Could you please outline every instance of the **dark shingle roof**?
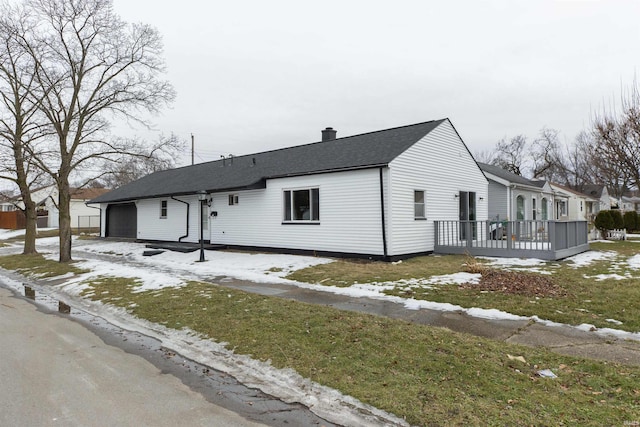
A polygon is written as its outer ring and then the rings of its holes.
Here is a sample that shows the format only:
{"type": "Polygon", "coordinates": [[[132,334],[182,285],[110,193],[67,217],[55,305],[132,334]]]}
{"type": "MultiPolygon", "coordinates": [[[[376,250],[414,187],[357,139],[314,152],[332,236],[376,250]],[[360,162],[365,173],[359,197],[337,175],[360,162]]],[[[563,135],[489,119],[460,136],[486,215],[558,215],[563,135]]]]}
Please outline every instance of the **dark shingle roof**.
{"type": "Polygon", "coordinates": [[[596,184],[587,184],[582,186],[582,191],[586,194],[598,199],[602,197],[603,189],[604,189],[604,185],[596,184]]]}
{"type": "Polygon", "coordinates": [[[93,199],[90,203],[117,202],[148,198],[191,194],[203,190],[209,192],[230,191],[239,189],[264,188],[266,179],[271,178],[302,175],[334,171],[367,168],[387,165],[395,158],[438,126],[448,119],[443,119],[331,140],[242,156],[153,173],[140,179],[93,199]]]}
{"type": "Polygon", "coordinates": [[[508,171],[498,166],[478,162],[479,167],[485,172],[493,175],[508,181],[512,183],[536,187],[541,188],[545,186],[545,181],[534,180],[530,180],[526,178],[508,171]]]}

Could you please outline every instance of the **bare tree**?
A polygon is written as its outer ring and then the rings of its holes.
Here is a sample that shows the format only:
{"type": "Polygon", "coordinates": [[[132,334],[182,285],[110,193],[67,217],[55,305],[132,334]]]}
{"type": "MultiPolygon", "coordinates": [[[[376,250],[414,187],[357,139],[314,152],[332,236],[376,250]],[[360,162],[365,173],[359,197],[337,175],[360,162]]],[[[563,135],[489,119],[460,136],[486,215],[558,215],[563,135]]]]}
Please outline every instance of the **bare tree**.
{"type": "Polygon", "coordinates": [[[564,183],[568,186],[578,191],[584,191],[585,185],[602,183],[598,170],[595,140],[593,134],[583,131],[576,136],[574,144],[568,148],[564,166],[565,175],[564,179],[564,183]]]}
{"type": "Polygon", "coordinates": [[[534,140],[530,149],[530,155],[533,166],[532,171],[533,178],[543,178],[548,181],[566,183],[567,167],[563,148],[559,140],[559,131],[544,127],[540,132],[539,137],[534,140]]]}
{"type": "Polygon", "coordinates": [[[527,141],[525,135],[518,135],[508,140],[504,138],[497,143],[494,150],[495,154],[492,164],[493,164],[518,175],[524,175],[526,164],[526,160],[525,150],[527,145],[527,141]]]}
{"type": "Polygon", "coordinates": [[[34,74],[36,87],[30,90],[33,100],[37,102],[39,111],[53,129],[55,138],[49,149],[30,152],[40,168],[48,173],[55,181],[59,191],[60,262],[71,261],[70,177],[84,166],[96,161],[113,158],[135,150],[123,140],[108,140],[109,119],[114,116],[123,118],[148,126],[148,122],[141,118],[141,113],[155,113],[174,99],[174,90],[168,82],[161,79],[164,69],[161,38],[158,32],[148,25],[124,23],[114,12],[111,0],[26,0],[33,30],[22,38],[21,47],[30,55],[37,67],[34,74]]]}
{"type": "Polygon", "coordinates": [[[604,110],[593,118],[594,155],[593,160],[596,165],[598,173],[603,182],[607,184],[611,193],[619,199],[629,187],[640,188],[640,95],[636,80],[633,84],[621,98],[621,113],[617,113],[614,109],[604,110]]]}
{"type": "Polygon", "coordinates": [[[104,167],[104,175],[95,179],[107,188],[117,188],[154,172],[170,169],[176,167],[176,159],[180,157],[184,153],[186,146],[185,141],[172,134],[168,137],[160,137],[159,142],[151,147],[145,144],[133,141],[131,145],[134,146],[143,147],[144,151],[134,155],[127,154],[122,156],[116,162],[109,162],[104,167]]]}
{"type": "Polygon", "coordinates": [[[22,26],[26,21],[26,13],[23,8],[10,6],[6,4],[0,7],[0,164],[2,168],[0,178],[12,182],[18,187],[23,205],[21,206],[26,218],[23,254],[36,254],[37,206],[30,193],[33,186],[42,184],[42,171],[36,168],[30,153],[34,151],[35,143],[47,135],[46,126],[41,126],[37,103],[30,94],[35,86],[35,62],[20,46],[20,42],[29,29],[22,26]]]}
{"type": "Polygon", "coordinates": [[[475,151],[473,157],[474,155],[475,160],[478,162],[489,164],[493,164],[494,160],[495,160],[496,154],[494,151],[490,150],[483,150],[481,151],[475,151]]]}

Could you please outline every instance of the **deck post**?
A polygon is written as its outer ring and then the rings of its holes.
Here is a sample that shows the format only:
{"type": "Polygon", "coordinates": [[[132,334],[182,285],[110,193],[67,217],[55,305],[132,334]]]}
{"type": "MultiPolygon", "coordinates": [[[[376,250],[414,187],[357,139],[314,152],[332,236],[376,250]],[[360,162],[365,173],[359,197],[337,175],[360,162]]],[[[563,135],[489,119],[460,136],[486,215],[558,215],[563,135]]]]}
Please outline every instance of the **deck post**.
{"type": "Polygon", "coordinates": [[[548,224],[549,232],[549,236],[548,236],[550,244],[550,249],[552,253],[555,253],[556,249],[556,222],[554,221],[549,221],[548,224]]]}
{"type": "Polygon", "coordinates": [[[512,236],[514,236],[513,231],[514,233],[513,226],[513,222],[511,221],[507,221],[506,227],[507,229],[507,233],[506,237],[507,243],[507,252],[509,253],[513,248],[513,243],[512,236]]]}
{"type": "Polygon", "coordinates": [[[471,222],[471,221],[467,220],[469,221],[465,221],[465,226],[466,232],[465,230],[466,236],[466,244],[469,249],[472,247],[473,236],[471,232],[472,231],[471,222]]]}

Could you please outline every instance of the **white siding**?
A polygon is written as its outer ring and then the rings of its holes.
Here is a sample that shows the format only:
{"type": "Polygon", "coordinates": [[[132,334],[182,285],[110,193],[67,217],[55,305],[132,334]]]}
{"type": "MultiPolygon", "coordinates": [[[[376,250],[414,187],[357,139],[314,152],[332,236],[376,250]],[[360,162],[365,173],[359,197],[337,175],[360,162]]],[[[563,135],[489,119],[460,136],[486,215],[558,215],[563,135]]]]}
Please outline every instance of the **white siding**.
{"type": "MultiPolygon", "coordinates": [[[[100,215],[100,211],[98,209],[90,207],[86,205],[85,200],[72,199],[70,203],[71,227],[75,228],[79,226],[79,217],[85,217],[92,216],[97,218],[91,219],[91,225],[97,228],[98,224],[97,217],[100,215]]],[[[86,217],[81,220],[83,226],[88,226],[89,221],[86,217]]]]}
{"type": "Polygon", "coordinates": [[[212,243],[246,246],[311,250],[379,255],[383,255],[379,174],[379,169],[364,170],[268,180],[267,189],[214,194],[211,210],[218,213],[217,217],[211,219],[210,226],[212,243]],[[320,207],[320,224],[283,224],[283,191],[289,189],[302,189],[319,187],[320,207]],[[239,198],[237,205],[228,206],[228,194],[238,194],[239,198]]]}
{"type": "MultiPolygon", "coordinates": [[[[187,205],[171,198],[158,198],[156,199],[150,199],[140,200],[136,202],[137,214],[137,238],[145,240],[177,241],[187,233],[187,205]],[[160,218],[160,207],[162,199],[167,201],[167,214],[166,218],[160,218]]],[[[195,195],[193,196],[176,197],[176,199],[181,200],[190,204],[189,211],[189,227],[188,236],[181,240],[185,242],[199,242],[199,201],[195,195]]]]}
{"type": "Polygon", "coordinates": [[[398,255],[430,251],[434,250],[434,220],[459,220],[459,201],[455,196],[461,191],[476,191],[476,212],[478,220],[487,220],[488,182],[448,120],[446,121],[390,163],[390,211],[388,241],[389,255],[398,255]],[[427,221],[414,220],[414,190],[426,190],[426,209],[427,221]]]}
{"type": "MultiPolygon", "coordinates": [[[[542,220],[542,207],[541,202],[543,198],[546,198],[548,202],[552,197],[550,194],[518,188],[512,190],[512,199],[511,203],[512,209],[512,213],[509,217],[509,220],[517,220],[517,197],[522,196],[524,200],[524,220],[533,220],[533,200],[536,199],[537,220],[542,220]]],[[[548,219],[553,219],[553,211],[550,205],[548,203],[548,219]]]]}

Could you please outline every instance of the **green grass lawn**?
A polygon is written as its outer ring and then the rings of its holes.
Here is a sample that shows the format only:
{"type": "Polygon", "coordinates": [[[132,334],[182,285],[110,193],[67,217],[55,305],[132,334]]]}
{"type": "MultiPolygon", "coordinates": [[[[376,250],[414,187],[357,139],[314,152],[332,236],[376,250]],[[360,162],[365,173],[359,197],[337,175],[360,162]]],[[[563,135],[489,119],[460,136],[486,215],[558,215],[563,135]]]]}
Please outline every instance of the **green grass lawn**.
{"type": "Polygon", "coordinates": [[[640,418],[640,368],[566,357],[545,350],[506,344],[439,328],[248,293],[194,281],[183,287],[133,293],[136,282],[130,279],[104,278],[93,282],[84,294],[89,298],[125,308],[134,315],[176,329],[189,328],[226,345],[237,353],[246,354],[263,361],[270,360],[275,367],[294,369],[301,375],[407,419],[413,425],[603,425],[617,425],[640,418]],[[550,369],[558,375],[557,379],[540,378],[535,372],[540,369],[550,369]],[[523,357],[526,362],[510,359],[509,355],[523,357]]]}
{"type": "MultiPolygon", "coordinates": [[[[550,273],[549,279],[566,291],[566,296],[543,298],[484,291],[470,287],[461,287],[455,284],[431,286],[408,285],[399,282],[391,289],[384,290],[386,294],[438,302],[446,302],[468,308],[475,307],[500,310],[523,316],[537,316],[551,321],[576,325],[584,323],[592,324],[599,328],[612,327],[632,332],[640,331],[640,270],[633,270],[624,264],[628,258],[640,253],[640,242],[627,241],[611,243],[591,243],[592,250],[615,252],[615,257],[608,261],[597,261],[585,267],[573,268],[569,262],[548,262],[537,269],[550,273]],[[628,274],[632,277],[620,281],[612,278],[597,281],[593,276],[613,274],[623,275],[628,274]],[[606,319],[613,319],[623,324],[612,323],[606,319]]],[[[341,260],[300,270],[287,277],[298,281],[345,287],[358,283],[383,282],[395,282],[404,279],[416,279],[464,271],[470,257],[452,256],[429,256],[416,258],[397,264],[341,260]]]]}
{"type": "MultiPolygon", "coordinates": [[[[618,425],[640,421],[640,368],[558,355],[544,349],[512,345],[433,327],[243,292],[207,283],[191,282],[182,287],[140,292],[134,291],[138,283],[135,279],[109,278],[93,279],[83,294],[86,298],[125,308],[133,315],[176,329],[188,328],[226,345],[239,354],[246,354],[280,368],[292,368],[302,375],[403,418],[413,425],[433,426],[464,425],[618,425]],[[535,373],[541,369],[551,369],[559,378],[541,378],[535,373]],[[512,358],[520,355],[524,361],[512,358]]],[[[637,279],[595,281],[582,276],[627,271],[622,262],[640,250],[640,243],[622,242],[613,244],[593,244],[594,249],[616,251],[614,260],[576,269],[565,263],[548,263],[541,269],[552,271],[552,279],[567,291],[567,297],[538,300],[500,293],[481,293],[451,285],[439,285],[429,289],[413,288],[414,296],[468,306],[494,308],[522,314],[529,313],[569,323],[593,323],[613,327],[603,319],[610,317],[625,322],[618,327],[632,329],[640,292],[637,279]]],[[[354,283],[383,282],[459,272],[470,259],[459,256],[431,256],[396,264],[338,261],[297,272],[292,277],[315,283],[349,286],[354,283]]],[[[42,276],[49,270],[52,276],[70,273],[41,257],[0,257],[0,266],[42,276]]],[[[388,292],[402,295],[406,286],[388,292]]]]}

